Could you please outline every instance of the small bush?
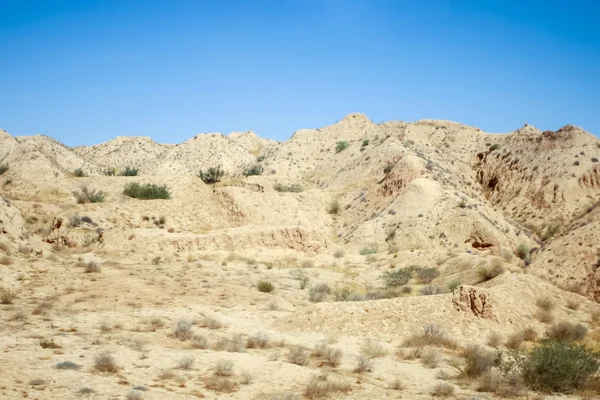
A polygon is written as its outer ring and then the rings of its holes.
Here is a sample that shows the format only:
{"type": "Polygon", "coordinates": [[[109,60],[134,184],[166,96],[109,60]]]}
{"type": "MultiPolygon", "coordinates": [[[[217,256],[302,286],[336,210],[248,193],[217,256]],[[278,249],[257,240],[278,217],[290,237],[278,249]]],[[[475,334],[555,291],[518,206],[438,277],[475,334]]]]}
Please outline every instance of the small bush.
{"type": "Polygon", "coordinates": [[[89,261],[85,266],[84,269],[85,273],[97,273],[101,272],[101,267],[98,263],[93,261],[89,261]]]}
{"type": "Polygon", "coordinates": [[[512,349],[515,350],[519,349],[524,341],[524,334],[521,332],[515,332],[509,336],[505,344],[505,345],[508,349],[512,349]]]}
{"type": "Polygon", "coordinates": [[[549,327],[546,333],[546,338],[550,340],[563,341],[568,341],[572,342],[579,341],[583,340],[587,334],[588,329],[585,325],[581,324],[575,324],[564,321],[561,321],[549,327]]]}
{"type": "Polygon", "coordinates": [[[219,329],[225,326],[221,321],[215,318],[208,316],[204,317],[202,321],[200,322],[200,326],[210,329],[219,329]]]}
{"type": "Polygon", "coordinates": [[[174,329],[173,334],[174,337],[182,341],[188,340],[192,333],[191,331],[193,324],[191,320],[185,319],[180,319],[177,323],[174,329]]]}
{"type": "Polygon", "coordinates": [[[191,343],[191,347],[195,349],[207,349],[209,346],[208,340],[206,336],[202,335],[195,335],[192,340],[191,343]]]}
{"type": "Polygon", "coordinates": [[[431,348],[427,348],[422,353],[420,358],[423,365],[424,366],[428,368],[436,368],[439,364],[440,360],[439,351],[435,349],[431,348]]]}
{"type": "Polygon", "coordinates": [[[263,166],[259,164],[257,164],[244,169],[243,174],[245,176],[257,176],[262,174],[263,172],[263,166]]]}
{"type": "Polygon", "coordinates": [[[536,317],[540,322],[545,323],[550,323],[554,320],[554,316],[551,310],[545,310],[541,309],[536,313],[536,317]]]}
{"type": "Polygon", "coordinates": [[[489,266],[482,267],[478,269],[478,275],[481,282],[485,282],[490,280],[504,273],[505,271],[503,266],[499,263],[494,263],[493,265],[489,266]]]}
{"type": "Polygon", "coordinates": [[[335,200],[331,202],[327,210],[328,213],[336,215],[339,214],[340,208],[339,202],[336,200],[335,200]]]}
{"type": "Polygon", "coordinates": [[[132,182],[125,185],[124,189],[123,194],[129,197],[141,199],[171,199],[171,193],[166,185],[147,184],[140,184],[136,182],[132,182]]]}
{"type": "Polygon", "coordinates": [[[112,355],[108,352],[104,352],[97,355],[94,360],[94,367],[96,371],[101,372],[115,373],[119,369],[112,355]]]}
{"type": "Polygon", "coordinates": [[[384,357],[388,352],[384,347],[377,343],[367,338],[361,345],[361,353],[366,356],[370,358],[377,358],[384,357]]]}
{"type": "Polygon", "coordinates": [[[436,278],[440,275],[440,273],[438,269],[434,267],[430,267],[432,268],[423,268],[417,271],[416,276],[417,281],[421,284],[429,284],[436,278]]]}
{"type": "Polygon", "coordinates": [[[514,352],[509,354],[504,366],[505,370],[519,372],[527,386],[536,391],[568,393],[584,386],[589,377],[597,372],[600,365],[600,354],[594,352],[584,346],[562,341],[547,341],[529,352],[523,353],[514,352]]]}
{"type": "Polygon", "coordinates": [[[84,171],[80,168],[78,168],[74,170],[74,176],[77,177],[83,177],[87,176],[84,171]]]}
{"type": "Polygon", "coordinates": [[[489,147],[489,151],[492,152],[500,148],[501,147],[500,144],[496,143],[494,144],[493,144],[489,147]]]}
{"type": "Polygon", "coordinates": [[[372,362],[370,358],[366,357],[363,355],[359,355],[357,358],[357,365],[354,370],[355,373],[358,373],[371,372],[373,368],[372,362]]]}
{"type": "Polygon", "coordinates": [[[64,362],[59,362],[56,364],[56,368],[58,369],[65,370],[76,370],[80,368],[81,368],[81,366],[77,364],[70,361],[62,361],[64,362]]]}
{"type": "Polygon", "coordinates": [[[190,370],[195,360],[193,357],[186,357],[178,361],[176,367],[177,369],[190,370]]]}
{"type": "Polygon", "coordinates": [[[530,254],[530,250],[525,244],[521,244],[517,247],[516,254],[520,259],[525,260],[529,258],[530,254]]]}
{"type": "Polygon", "coordinates": [[[404,386],[403,381],[396,377],[391,383],[390,381],[389,388],[389,389],[393,390],[397,390],[400,391],[404,389],[404,386]]]}
{"type": "Polygon", "coordinates": [[[104,202],[106,193],[100,190],[93,189],[83,186],[79,191],[74,193],[77,200],[78,204],[93,203],[99,203],[104,202]]]}
{"type": "MultiPolygon", "coordinates": [[[[350,385],[340,382],[329,381],[326,375],[312,377],[307,386],[304,390],[304,397],[308,399],[320,399],[328,397],[333,394],[337,392],[346,392],[350,391],[350,385]]],[[[295,397],[291,397],[292,400],[295,397]]]]}
{"type": "Polygon", "coordinates": [[[225,171],[219,166],[216,167],[211,167],[204,171],[201,170],[198,175],[202,181],[206,184],[212,184],[220,182],[225,175],[225,171]]]}
{"type": "Polygon", "coordinates": [[[271,293],[274,289],[274,285],[270,282],[260,280],[262,281],[258,281],[257,286],[257,287],[260,292],[267,293],[271,293]]]}
{"type": "Polygon", "coordinates": [[[117,174],[116,168],[108,168],[106,169],[101,171],[102,174],[106,176],[116,176],[117,174]]]}
{"type": "Polygon", "coordinates": [[[333,255],[336,258],[342,258],[346,255],[345,254],[344,250],[340,249],[339,249],[335,251],[333,255]]]}
{"type": "Polygon", "coordinates": [[[232,375],[233,375],[233,362],[230,360],[219,360],[215,366],[214,369],[214,374],[218,376],[224,377],[228,377],[232,375]]]}
{"type": "Polygon", "coordinates": [[[499,347],[502,343],[502,336],[497,332],[492,332],[488,338],[488,339],[487,343],[490,347],[495,348],[499,347]]]}
{"type": "Polygon", "coordinates": [[[369,139],[363,139],[362,144],[363,147],[365,147],[369,145],[369,139]]]}
{"type": "Polygon", "coordinates": [[[338,153],[348,148],[349,147],[349,143],[346,141],[337,141],[335,149],[336,153],[338,153]]]}
{"type": "Polygon", "coordinates": [[[465,349],[462,354],[464,358],[464,362],[463,366],[459,368],[459,372],[462,377],[471,378],[471,379],[479,377],[485,373],[490,371],[492,367],[497,366],[500,360],[500,353],[489,351],[479,346],[470,346],[465,349]]]}
{"type": "Polygon", "coordinates": [[[388,165],[390,164],[386,165],[383,169],[384,174],[389,174],[393,169],[393,165],[388,165]]]}
{"type": "Polygon", "coordinates": [[[326,343],[321,343],[315,347],[314,353],[316,356],[324,359],[324,364],[334,368],[340,366],[343,355],[343,353],[340,349],[336,349],[328,347],[326,343]]]}
{"type": "Polygon", "coordinates": [[[407,268],[402,268],[396,270],[384,272],[381,276],[381,278],[384,282],[385,288],[392,288],[402,286],[407,284],[412,278],[414,273],[411,269],[407,268]]]}
{"type": "Polygon", "coordinates": [[[453,396],[455,391],[455,387],[451,384],[444,382],[438,384],[432,388],[431,392],[430,392],[432,396],[437,397],[448,397],[453,396]]]}
{"type": "Polygon", "coordinates": [[[522,333],[524,341],[530,342],[535,341],[537,337],[537,332],[534,328],[530,327],[526,327],[528,328],[523,329],[522,333]]]}
{"type": "Polygon", "coordinates": [[[290,349],[287,355],[287,361],[290,363],[302,366],[307,365],[309,360],[308,358],[308,354],[305,350],[298,346],[297,346],[290,349]]]}
{"type": "Polygon", "coordinates": [[[376,245],[371,245],[360,249],[360,255],[369,255],[377,253],[378,249],[376,245]]]}
{"type": "Polygon", "coordinates": [[[553,311],[556,306],[555,302],[549,297],[545,296],[541,297],[540,297],[536,300],[536,304],[541,310],[548,311],[553,311]]]}
{"type": "Polygon", "coordinates": [[[434,324],[425,324],[418,333],[411,335],[403,344],[407,346],[418,347],[427,346],[425,345],[440,347],[453,348],[457,347],[454,341],[447,337],[440,327],[434,324]]]}
{"type": "Polygon", "coordinates": [[[246,345],[247,348],[261,348],[259,349],[267,348],[269,344],[269,340],[268,336],[264,333],[257,333],[257,334],[248,338],[246,345]]]}
{"type": "Polygon", "coordinates": [[[319,302],[323,301],[326,295],[331,293],[331,289],[328,284],[325,283],[321,283],[314,286],[311,286],[309,290],[309,300],[312,302],[319,302]]]}
{"type": "Polygon", "coordinates": [[[578,310],[581,305],[581,301],[575,298],[569,298],[566,303],[566,307],[572,310],[578,310]]]}
{"type": "Polygon", "coordinates": [[[120,174],[122,176],[129,177],[134,176],[138,176],[139,169],[132,167],[127,166],[120,174]]]}
{"type": "Polygon", "coordinates": [[[286,185],[284,185],[280,183],[277,183],[273,185],[274,190],[278,191],[279,192],[287,192],[298,193],[303,191],[303,187],[298,184],[286,185]]]}
{"type": "Polygon", "coordinates": [[[461,282],[457,280],[452,280],[447,286],[449,290],[453,292],[457,287],[461,285],[461,282]]]}
{"type": "Polygon", "coordinates": [[[12,290],[8,289],[1,288],[0,291],[0,303],[5,305],[9,305],[13,303],[13,301],[16,297],[16,292],[12,290]]]}
{"type": "Polygon", "coordinates": [[[55,339],[40,339],[40,341],[39,342],[41,347],[45,349],[54,349],[62,347],[53,340],[55,339]]]}

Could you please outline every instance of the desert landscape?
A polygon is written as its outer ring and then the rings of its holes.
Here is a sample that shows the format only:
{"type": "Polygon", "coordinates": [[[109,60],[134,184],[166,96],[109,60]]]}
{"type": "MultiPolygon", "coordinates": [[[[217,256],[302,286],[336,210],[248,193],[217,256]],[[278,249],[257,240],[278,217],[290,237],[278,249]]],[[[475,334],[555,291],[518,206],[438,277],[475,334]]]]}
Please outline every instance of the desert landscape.
{"type": "Polygon", "coordinates": [[[0,129],[0,399],[59,399],[396,399],[456,398],[461,399],[600,399],[600,139],[574,125],[543,132],[528,124],[510,133],[486,133],[478,128],[443,120],[373,122],[358,112],[320,129],[300,129],[284,142],[263,139],[252,131],[199,134],[180,144],[160,144],[147,137],[119,137],[101,144],[70,148],[47,136],[14,136],[0,129]]]}

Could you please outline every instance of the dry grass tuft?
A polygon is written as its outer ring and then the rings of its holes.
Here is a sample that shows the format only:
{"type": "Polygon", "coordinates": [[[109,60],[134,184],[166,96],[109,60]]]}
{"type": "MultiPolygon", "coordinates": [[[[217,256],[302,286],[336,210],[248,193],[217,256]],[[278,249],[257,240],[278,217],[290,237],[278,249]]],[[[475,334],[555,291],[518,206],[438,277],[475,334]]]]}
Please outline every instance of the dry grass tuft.
{"type": "Polygon", "coordinates": [[[327,365],[334,368],[340,366],[343,355],[343,352],[339,349],[335,349],[327,346],[327,342],[323,342],[314,347],[316,348],[313,353],[316,357],[319,357],[323,359],[323,365],[327,365]]]}
{"type": "Polygon", "coordinates": [[[94,369],[99,372],[115,373],[118,372],[119,368],[116,363],[112,355],[108,352],[104,352],[97,355],[94,360],[94,369]]]}
{"type": "Polygon", "coordinates": [[[366,356],[370,358],[378,358],[386,356],[389,352],[384,347],[370,339],[367,339],[362,342],[361,347],[361,353],[366,356]]]}
{"type": "Polygon", "coordinates": [[[404,389],[404,385],[402,381],[397,377],[391,381],[389,385],[389,389],[394,390],[401,391],[404,389]]]}
{"type": "Polygon", "coordinates": [[[572,310],[577,310],[581,306],[582,302],[576,298],[569,298],[566,303],[566,307],[572,310]]]}
{"type": "Polygon", "coordinates": [[[499,364],[500,360],[500,353],[493,351],[489,351],[479,346],[470,346],[463,350],[461,355],[464,359],[464,363],[459,366],[455,366],[459,371],[459,376],[470,379],[477,378],[486,373],[499,364]]]}
{"type": "Polygon", "coordinates": [[[225,326],[226,325],[219,320],[213,317],[206,316],[200,321],[199,326],[204,327],[210,329],[219,329],[225,326]]]}
{"type": "Polygon", "coordinates": [[[214,369],[214,373],[216,376],[225,377],[229,377],[233,375],[233,362],[230,360],[219,360],[215,366],[214,369]]]}
{"type": "Polygon", "coordinates": [[[180,319],[177,323],[174,329],[173,334],[174,337],[182,341],[184,341],[190,338],[192,334],[191,330],[193,325],[192,321],[188,319],[180,319]]]}
{"type": "Polygon", "coordinates": [[[303,366],[308,364],[309,360],[308,357],[308,353],[301,347],[297,346],[290,349],[287,355],[287,361],[290,363],[303,366]]]}
{"type": "Polygon", "coordinates": [[[487,344],[491,347],[493,348],[497,348],[501,345],[502,341],[502,335],[501,335],[497,332],[492,332],[488,338],[487,344]]]}
{"type": "Polygon", "coordinates": [[[420,358],[423,365],[424,366],[428,368],[436,368],[439,364],[440,361],[439,350],[432,348],[426,348],[422,353],[420,358]]]}
{"type": "Polygon", "coordinates": [[[100,273],[101,271],[101,267],[97,262],[91,261],[87,263],[84,268],[85,273],[100,273]]]}
{"type": "Polygon", "coordinates": [[[524,336],[523,332],[515,332],[508,337],[505,346],[509,349],[515,350],[519,349],[524,341],[524,336]]]}
{"type": "Polygon", "coordinates": [[[319,399],[327,397],[339,392],[346,393],[351,391],[351,386],[347,383],[336,381],[330,381],[326,375],[322,375],[320,376],[316,376],[311,379],[308,384],[304,391],[304,396],[309,399],[319,399]]]}
{"type": "Polygon", "coordinates": [[[546,296],[541,296],[543,297],[539,297],[536,301],[536,305],[542,310],[548,312],[553,310],[556,306],[556,304],[550,297],[546,296]]]}
{"type": "Polygon", "coordinates": [[[420,347],[427,346],[444,347],[450,349],[455,349],[457,346],[456,342],[446,336],[439,326],[432,324],[425,324],[419,332],[414,334],[404,341],[404,346],[411,347],[420,347]]]}
{"type": "Polygon", "coordinates": [[[431,395],[435,397],[444,397],[444,398],[453,396],[455,391],[455,387],[448,383],[444,382],[436,385],[431,389],[431,395]]]}
{"type": "Polygon", "coordinates": [[[192,357],[185,357],[177,362],[176,368],[178,369],[189,370],[191,369],[194,363],[195,359],[192,357]]]}
{"type": "Polygon", "coordinates": [[[373,365],[371,359],[360,354],[357,358],[357,365],[354,370],[355,373],[357,373],[372,372],[373,368],[373,365]]]}
{"type": "Polygon", "coordinates": [[[549,327],[546,333],[546,338],[550,340],[567,341],[580,341],[584,339],[587,334],[588,329],[585,325],[581,324],[575,324],[564,321],[556,323],[549,327]]]}
{"type": "Polygon", "coordinates": [[[257,348],[264,349],[262,348],[267,348],[269,344],[269,339],[267,335],[264,333],[260,332],[252,336],[251,336],[247,339],[246,346],[246,347],[252,349],[257,348]]]}
{"type": "Polygon", "coordinates": [[[191,347],[195,349],[207,349],[209,346],[208,340],[206,336],[202,335],[195,335],[192,340],[191,343],[191,347]]]}
{"type": "Polygon", "coordinates": [[[5,305],[9,305],[13,303],[13,301],[16,297],[16,292],[10,289],[6,289],[2,288],[0,290],[0,303],[5,305]]]}

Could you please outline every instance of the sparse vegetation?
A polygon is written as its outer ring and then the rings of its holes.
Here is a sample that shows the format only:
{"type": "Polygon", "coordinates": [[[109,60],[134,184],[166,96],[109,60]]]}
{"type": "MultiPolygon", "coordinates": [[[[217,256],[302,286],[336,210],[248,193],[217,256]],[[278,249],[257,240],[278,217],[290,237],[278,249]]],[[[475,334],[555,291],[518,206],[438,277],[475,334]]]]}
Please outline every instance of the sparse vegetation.
{"type": "Polygon", "coordinates": [[[56,368],[58,369],[65,370],[76,370],[80,368],[81,368],[81,366],[77,364],[70,361],[62,361],[64,362],[59,362],[56,364],[56,368]]]}
{"type": "Polygon", "coordinates": [[[202,335],[195,335],[192,340],[191,343],[191,347],[195,349],[207,349],[209,346],[208,340],[206,336],[202,335]]]}
{"type": "Polygon", "coordinates": [[[258,281],[257,286],[258,290],[261,292],[266,293],[270,293],[275,289],[273,284],[270,282],[260,280],[262,281],[258,281]]]}
{"type": "Polygon", "coordinates": [[[432,268],[423,268],[418,270],[416,274],[416,278],[419,283],[421,284],[425,284],[429,285],[432,281],[440,275],[440,273],[438,269],[434,267],[430,267],[432,268]]]}
{"type": "Polygon", "coordinates": [[[287,361],[290,363],[303,366],[308,364],[309,359],[308,358],[308,353],[302,347],[296,346],[289,350],[287,357],[287,361]]]}
{"type": "Polygon", "coordinates": [[[432,324],[427,324],[422,327],[420,331],[412,335],[404,341],[404,346],[417,347],[422,347],[428,345],[437,347],[456,348],[456,343],[446,335],[438,325],[432,324]]]}
{"type": "Polygon", "coordinates": [[[321,376],[316,376],[311,379],[304,390],[304,397],[308,399],[320,399],[328,397],[333,394],[339,392],[349,392],[351,388],[349,384],[329,380],[327,375],[319,375],[321,376]]]}
{"type": "Polygon", "coordinates": [[[488,337],[488,342],[487,342],[490,347],[495,348],[499,347],[502,343],[502,337],[499,333],[494,331],[488,337]]]}
{"type": "Polygon", "coordinates": [[[0,288],[0,303],[5,305],[9,305],[13,303],[13,301],[16,297],[16,292],[13,290],[4,288],[0,288]]]}
{"type": "Polygon", "coordinates": [[[140,184],[136,182],[132,182],[126,184],[124,188],[123,194],[129,197],[140,199],[171,199],[171,193],[169,189],[166,185],[160,185],[145,183],[147,184],[140,184]]]}
{"type": "Polygon", "coordinates": [[[335,200],[331,202],[327,210],[328,213],[336,215],[339,214],[340,208],[339,202],[336,200],[335,200]]]}
{"type": "Polygon", "coordinates": [[[540,297],[536,300],[536,304],[541,310],[550,312],[551,311],[555,309],[556,305],[555,303],[550,297],[546,296],[542,296],[544,297],[540,297]]]}
{"type": "Polygon", "coordinates": [[[336,153],[340,153],[341,152],[349,147],[349,143],[346,141],[337,141],[335,149],[336,153]]]}
{"type": "Polygon", "coordinates": [[[95,370],[99,372],[114,373],[118,372],[119,368],[116,363],[112,355],[108,352],[103,352],[99,354],[94,358],[94,366],[95,370]]]}
{"type": "Polygon", "coordinates": [[[176,368],[179,369],[186,370],[190,370],[194,364],[195,360],[193,357],[187,357],[180,359],[177,363],[176,368]]]}
{"type": "Polygon", "coordinates": [[[184,341],[190,338],[192,334],[192,328],[193,324],[191,320],[185,319],[178,320],[173,332],[173,336],[179,340],[184,341]]]}
{"type": "Polygon", "coordinates": [[[323,301],[326,295],[331,293],[331,288],[325,283],[321,283],[314,286],[311,286],[309,290],[309,300],[312,302],[319,302],[323,301]]]}
{"type": "Polygon", "coordinates": [[[215,366],[214,369],[214,374],[218,376],[224,377],[228,377],[233,375],[233,362],[230,360],[219,360],[215,366]]]}
{"type": "Polygon", "coordinates": [[[384,175],[385,173],[386,175],[390,173],[393,169],[393,165],[389,164],[387,165],[383,168],[384,175]]]}
{"type": "Polygon", "coordinates": [[[9,165],[7,164],[0,164],[0,175],[2,175],[8,171],[9,169],[9,165]]]}
{"type": "Polygon", "coordinates": [[[516,253],[517,257],[518,257],[523,260],[529,259],[530,255],[530,249],[524,244],[520,244],[517,248],[516,253]]]}
{"type": "Polygon", "coordinates": [[[503,370],[518,373],[523,379],[527,386],[536,391],[548,392],[569,393],[584,386],[589,377],[597,372],[600,365],[600,354],[593,352],[584,346],[564,341],[558,341],[550,340],[527,352],[511,352],[504,361],[503,370]]]}
{"type": "Polygon", "coordinates": [[[100,273],[101,271],[101,267],[98,262],[92,261],[88,261],[90,262],[86,263],[84,269],[85,273],[100,273]]]}
{"type": "Polygon", "coordinates": [[[106,193],[100,190],[91,189],[86,186],[82,186],[80,191],[74,193],[78,204],[93,203],[102,203],[105,199],[106,193]]]}
{"type": "Polygon", "coordinates": [[[444,382],[443,382],[434,386],[430,392],[432,396],[437,397],[442,397],[444,398],[453,396],[455,391],[455,387],[451,384],[444,382]]]}
{"type": "Polygon", "coordinates": [[[243,175],[246,176],[255,176],[262,175],[263,171],[263,166],[259,164],[255,164],[255,165],[249,167],[245,169],[244,168],[243,175]]]}
{"type": "Polygon", "coordinates": [[[290,185],[286,185],[279,183],[277,183],[273,185],[274,190],[278,191],[279,192],[287,192],[298,193],[303,191],[303,189],[301,185],[295,183],[290,185]]]}
{"type": "Polygon", "coordinates": [[[496,262],[488,266],[480,267],[477,272],[481,282],[485,282],[490,280],[504,273],[506,271],[500,262],[496,262]]]}
{"type": "Polygon", "coordinates": [[[367,339],[362,342],[361,347],[361,353],[366,356],[370,358],[377,358],[384,357],[388,353],[386,349],[378,343],[373,341],[369,339],[367,339]]]}
{"type": "Polygon", "coordinates": [[[83,177],[87,176],[84,171],[80,168],[76,168],[78,169],[75,169],[73,174],[74,174],[75,177],[83,177]]]}
{"type": "Polygon", "coordinates": [[[585,325],[578,323],[577,324],[571,323],[565,321],[561,321],[550,326],[546,332],[546,338],[550,340],[563,341],[571,341],[569,342],[579,341],[583,340],[587,334],[588,329],[585,325]]]}
{"type": "Polygon", "coordinates": [[[140,170],[134,167],[127,166],[120,174],[122,176],[129,177],[134,176],[138,176],[139,171],[140,170]]]}
{"type": "Polygon", "coordinates": [[[225,175],[225,172],[220,165],[216,167],[210,167],[204,171],[201,170],[198,175],[202,181],[206,184],[214,184],[220,182],[225,175]]]}
{"type": "Polygon", "coordinates": [[[412,269],[406,268],[402,268],[391,271],[387,271],[382,274],[381,279],[383,280],[385,288],[393,288],[405,285],[412,279],[414,273],[412,269]]]}
{"type": "Polygon", "coordinates": [[[489,147],[489,151],[492,152],[501,148],[500,144],[496,143],[494,144],[493,144],[489,147]]]}
{"type": "Polygon", "coordinates": [[[260,349],[267,348],[269,344],[269,340],[268,336],[264,333],[257,333],[256,335],[252,336],[250,336],[247,340],[246,347],[249,348],[253,349],[255,348],[260,349]]]}
{"type": "Polygon", "coordinates": [[[54,349],[62,347],[56,343],[53,338],[48,339],[46,338],[42,338],[44,339],[40,339],[39,343],[41,348],[48,349],[54,349]]]}
{"type": "Polygon", "coordinates": [[[458,366],[457,367],[460,376],[472,379],[477,378],[486,373],[499,364],[500,360],[500,353],[498,352],[487,350],[479,346],[473,345],[463,350],[461,354],[465,362],[458,366]]]}
{"type": "Polygon", "coordinates": [[[367,246],[360,249],[359,254],[362,255],[369,255],[377,253],[378,249],[376,245],[372,244],[372,245],[367,246]]]}
{"type": "Polygon", "coordinates": [[[334,368],[339,366],[341,362],[343,356],[343,352],[339,349],[332,348],[328,346],[326,342],[323,342],[315,347],[314,355],[323,359],[323,364],[334,368]]]}
{"type": "Polygon", "coordinates": [[[361,374],[367,372],[372,372],[373,368],[373,365],[371,359],[363,355],[359,355],[357,358],[357,364],[354,370],[355,373],[357,373],[361,374]]]}

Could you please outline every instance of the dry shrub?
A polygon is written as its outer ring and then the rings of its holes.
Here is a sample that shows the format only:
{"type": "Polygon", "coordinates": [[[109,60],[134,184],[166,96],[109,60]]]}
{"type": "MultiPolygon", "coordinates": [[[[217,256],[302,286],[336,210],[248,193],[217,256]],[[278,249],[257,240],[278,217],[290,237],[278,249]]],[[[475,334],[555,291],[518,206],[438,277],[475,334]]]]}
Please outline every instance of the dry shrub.
{"type": "Polygon", "coordinates": [[[402,381],[397,377],[391,381],[389,385],[389,389],[394,390],[396,390],[400,391],[404,389],[404,385],[402,381]]]}
{"type": "Polygon", "coordinates": [[[549,310],[543,310],[541,309],[536,313],[536,317],[540,322],[545,323],[551,323],[554,319],[554,314],[549,310]]]}
{"type": "Polygon", "coordinates": [[[588,329],[585,325],[581,324],[575,324],[563,321],[551,325],[546,332],[546,337],[550,340],[567,341],[571,341],[571,342],[583,340],[587,334],[588,329]]]}
{"type": "Polygon", "coordinates": [[[13,301],[16,297],[16,292],[12,290],[8,289],[0,288],[0,303],[5,305],[9,305],[13,303],[13,301]]]}
{"type": "Polygon", "coordinates": [[[287,361],[290,363],[303,366],[308,364],[309,359],[308,358],[308,353],[302,348],[298,346],[297,346],[290,349],[287,355],[287,361]]]}
{"type": "Polygon", "coordinates": [[[53,338],[48,339],[44,338],[39,341],[41,347],[45,349],[47,348],[52,349],[60,348],[61,346],[55,342],[53,338]]]}
{"type": "Polygon", "coordinates": [[[343,352],[339,349],[332,348],[327,346],[327,343],[323,342],[315,347],[314,355],[318,357],[323,358],[324,360],[323,364],[330,366],[334,368],[340,366],[343,355],[343,352]]]}
{"type": "Polygon", "coordinates": [[[477,272],[481,282],[485,282],[490,280],[504,273],[505,271],[504,267],[503,267],[501,262],[493,262],[492,265],[479,268],[477,272]]]}
{"type": "Polygon", "coordinates": [[[378,358],[383,357],[389,353],[384,347],[370,339],[366,339],[361,345],[361,353],[366,356],[370,358],[378,358]]]}
{"type": "Polygon", "coordinates": [[[250,349],[263,349],[269,346],[269,337],[264,333],[260,332],[253,336],[250,336],[246,342],[246,347],[250,349]]]}
{"type": "Polygon", "coordinates": [[[330,381],[326,375],[322,375],[320,376],[316,376],[311,379],[308,384],[304,391],[304,396],[309,399],[319,399],[327,397],[335,393],[339,393],[340,392],[345,393],[351,391],[351,386],[347,383],[336,381],[330,381]]]}
{"type": "Polygon", "coordinates": [[[520,348],[524,340],[524,337],[523,332],[515,332],[509,336],[505,344],[505,346],[509,349],[511,349],[516,350],[520,348]]]}
{"type": "Polygon", "coordinates": [[[443,347],[451,349],[455,349],[458,345],[453,340],[447,337],[440,327],[434,324],[425,324],[419,332],[414,334],[403,342],[405,346],[414,347],[420,347],[428,345],[438,347],[443,347]]]}
{"type": "Polygon", "coordinates": [[[355,373],[359,373],[370,372],[372,371],[373,367],[371,359],[362,355],[357,356],[357,365],[354,370],[355,373]]]}
{"type": "Polygon", "coordinates": [[[206,316],[202,320],[201,322],[200,320],[199,326],[204,327],[210,329],[219,329],[225,326],[225,324],[215,318],[206,316]]]}
{"type": "Polygon", "coordinates": [[[236,383],[229,379],[225,377],[219,376],[211,376],[204,379],[205,388],[216,392],[225,393],[230,393],[236,391],[238,388],[236,383]]]}
{"type": "Polygon", "coordinates": [[[528,328],[523,329],[522,333],[523,335],[523,339],[528,342],[532,342],[536,340],[537,338],[537,332],[534,328],[530,327],[526,327],[528,328]]]}
{"type": "Polygon", "coordinates": [[[536,304],[541,310],[546,311],[553,311],[556,306],[555,302],[549,297],[547,296],[541,296],[543,297],[539,297],[536,301],[536,304]]]}
{"type": "Polygon", "coordinates": [[[430,348],[426,348],[423,352],[421,356],[421,362],[425,367],[430,368],[436,368],[439,364],[440,360],[439,351],[436,349],[430,348]]]}
{"type": "Polygon", "coordinates": [[[214,369],[214,374],[217,376],[225,377],[229,377],[233,375],[233,362],[230,360],[219,360],[215,366],[214,369]]]}
{"type": "Polygon", "coordinates": [[[94,360],[94,369],[99,372],[115,373],[118,372],[119,368],[116,363],[112,355],[108,352],[104,352],[97,355],[94,360]]]}
{"type": "Polygon", "coordinates": [[[436,385],[431,389],[431,395],[435,397],[448,397],[453,396],[455,391],[455,387],[448,383],[444,382],[436,385]]]}
{"type": "Polygon", "coordinates": [[[191,368],[194,363],[195,359],[192,357],[185,357],[177,362],[176,368],[179,369],[187,370],[191,369],[191,368]]]}
{"type": "Polygon", "coordinates": [[[327,283],[321,283],[316,285],[309,288],[309,300],[312,302],[319,302],[323,301],[326,295],[331,293],[331,289],[327,283]]]}
{"type": "Polygon", "coordinates": [[[209,346],[208,340],[206,336],[202,335],[195,335],[192,340],[191,343],[191,347],[195,349],[207,349],[209,346]]]}
{"type": "Polygon", "coordinates": [[[91,261],[85,265],[85,270],[84,268],[85,273],[97,273],[101,272],[101,267],[97,262],[91,261]]]}
{"type": "Polygon", "coordinates": [[[48,310],[52,308],[52,303],[47,301],[43,301],[39,303],[38,303],[36,307],[33,309],[32,314],[34,315],[38,315],[43,314],[48,310]]]}
{"type": "Polygon", "coordinates": [[[192,333],[191,329],[193,325],[192,321],[188,319],[179,319],[174,329],[173,334],[174,337],[182,341],[184,341],[190,338],[192,333]]]}
{"type": "Polygon", "coordinates": [[[500,346],[502,342],[502,335],[501,335],[497,332],[493,332],[489,335],[488,340],[488,345],[493,348],[496,348],[500,346]]]}
{"type": "Polygon", "coordinates": [[[461,354],[464,359],[464,363],[457,367],[460,376],[465,378],[472,379],[479,377],[485,373],[490,371],[493,367],[498,365],[500,360],[500,353],[493,351],[489,351],[476,345],[465,348],[461,354]]]}

